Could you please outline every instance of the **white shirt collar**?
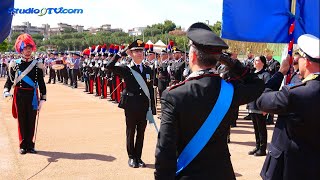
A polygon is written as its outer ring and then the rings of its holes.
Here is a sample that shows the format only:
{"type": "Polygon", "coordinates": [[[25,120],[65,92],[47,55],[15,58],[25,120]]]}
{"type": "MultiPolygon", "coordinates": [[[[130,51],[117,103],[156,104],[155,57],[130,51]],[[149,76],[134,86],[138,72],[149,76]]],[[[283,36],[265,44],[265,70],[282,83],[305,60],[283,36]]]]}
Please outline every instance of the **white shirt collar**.
{"type": "Polygon", "coordinates": [[[139,65],[140,72],[142,73],[143,72],[143,68],[142,61],[140,64],[136,64],[133,60],[133,62],[135,66],[139,65]]]}

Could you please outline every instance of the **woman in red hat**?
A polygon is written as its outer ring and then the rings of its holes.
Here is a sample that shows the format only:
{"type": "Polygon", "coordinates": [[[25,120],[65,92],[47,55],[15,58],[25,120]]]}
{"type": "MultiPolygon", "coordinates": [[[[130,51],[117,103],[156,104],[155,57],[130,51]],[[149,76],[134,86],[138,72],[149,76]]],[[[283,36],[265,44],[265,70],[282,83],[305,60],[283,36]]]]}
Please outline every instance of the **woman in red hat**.
{"type": "Polygon", "coordinates": [[[34,139],[36,119],[37,114],[40,110],[42,105],[46,100],[46,88],[44,80],[44,67],[43,63],[39,62],[32,57],[32,52],[36,52],[36,46],[31,36],[25,33],[20,35],[17,39],[15,44],[15,48],[17,52],[21,54],[21,58],[11,60],[9,67],[9,74],[7,80],[5,84],[3,93],[5,98],[11,96],[9,92],[10,92],[11,87],[14,87],[13,102],[12,109],[12,113],[14,118],[18,119],[19,142],[20,144],[20,154],[32,153],[36,153],[35,148],[34,150],[35,144],[34,139]],[[40,100],[39,95],[38,90],[40,90],[40,100]]]}

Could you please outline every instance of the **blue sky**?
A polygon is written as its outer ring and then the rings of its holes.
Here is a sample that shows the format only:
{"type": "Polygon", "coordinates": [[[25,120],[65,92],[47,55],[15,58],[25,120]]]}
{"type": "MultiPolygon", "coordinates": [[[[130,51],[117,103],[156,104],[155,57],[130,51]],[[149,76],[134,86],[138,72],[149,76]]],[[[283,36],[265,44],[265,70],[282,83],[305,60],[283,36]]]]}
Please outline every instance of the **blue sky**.
{"type": "Polygon", "coordinates": [[[128,29],[135,27],[141,27],[152,24],[162,22],[167,19],[186,29],[195,22],[206,22],[207,19],[211,25],[218,20],[222,19],[222,0],[163,0],[159,1],[143,0],[124,0],[120,1],[100,0],[33,0],[29,1],[25,0],[15,0],[15,8],[19,8],[23,9],[30,8],[36,8],[40,9],[45,8],[58,8],[62,7],[68,9],[83,9],[84,13],[79,15],[71,14],[55,14],[40,16],[33,14],[16,14],[13,19],[13,25],[19,25],[28,20],[33,25],[37,26],[48,23],[52,27],[56,27],[59,22],[67,23],[73,25],[83,25],[87,28],[92,27],[98,27],[103,24],[111,24],[112,28],[121,28],[126,31],[128,29]]]}

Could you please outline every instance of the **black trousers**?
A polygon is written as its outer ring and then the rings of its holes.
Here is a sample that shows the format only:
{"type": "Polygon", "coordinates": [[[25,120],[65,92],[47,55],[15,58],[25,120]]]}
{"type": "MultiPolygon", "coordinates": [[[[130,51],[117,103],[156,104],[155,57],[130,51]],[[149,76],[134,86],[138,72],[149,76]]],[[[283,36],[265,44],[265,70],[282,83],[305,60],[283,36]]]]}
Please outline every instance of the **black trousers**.
{"type": "Polygon", "coordinates": [[[62,75],[61,70],[57,70],[56,74],[57,72],[57,78],[60,83],[62,80],[62,75]]]}
{"type": "MultiPolygon", "coordinates": [[[[99,78],[100,80],[100,75],[95,74],[95,83],[96,95],[99,95],[98,91],[99,93],[99,87],[101,90],[101,86],[98,82],[99,78]]],[[[99,82],[100,82],[100,81],[99,80],[99,82]]]]}
{"type": "Polygon", "coordinates": [[[267,146],[267,136],[266,121],[266,117],[261,114],[252,113],[250,114],[253,122],[255,135],[256,141],[256,148],[261,150],[264,151],[266,150],[267,146]]]}
{"type": "Polygon", "coordinates": [[[16,102],[17,109],[18,115],[19,130],[20,148],[28,149],[33,148],[34,148],[35,144],[33,141],[34,134],[35,130],[35,126],[37,111],[33,109],[32,102],[34,90],[23,90],[19,89],[17,93],[16,102]]]}
{"type": "Polygon", "coordinates": [[[71,75],[70,82],[71,80],[70,84],[72,87],[76,87],[77,89],[77,83],[78,79],[77,78],[79,70],[77,69],[70,69],[71,75]]]}
{"type": "Polygon", "coordinates": [[[65,68],[59,71],[61,71],[62,79],[63,77],[63,82],[65,85],[68,84],[68,72],[66,66],[65,67],[65,68]]]}
{"type": "Polygon", "coordinates": [[[89,90],[89,79],[87,74],[85,73],[87,72],[83,73],[85,75],[83,75],[85,86],[85,92],[88,92],[89,90]]]}
{"type": "Polygon", "coordinates": [[[144,137],[145,129],[147,124],[146,115],[146,111],[140,111],[142,112],[135,111],[125,110],[126,122],[126,139],[127,151],[129,158],[137,159],[141,158],[144,139],[144,137]],[[136,136],[136,140],[134,143],[134,137],[136,132],[137,132],[136,136]]]}
{"type": "Polygon", "coordinates": [[[56,81],[56,73],[54,69],[50,68],[49,71],[49,79],[48,83],[51,83],[51,79],[53,79],[54,84],[56,81]]]}

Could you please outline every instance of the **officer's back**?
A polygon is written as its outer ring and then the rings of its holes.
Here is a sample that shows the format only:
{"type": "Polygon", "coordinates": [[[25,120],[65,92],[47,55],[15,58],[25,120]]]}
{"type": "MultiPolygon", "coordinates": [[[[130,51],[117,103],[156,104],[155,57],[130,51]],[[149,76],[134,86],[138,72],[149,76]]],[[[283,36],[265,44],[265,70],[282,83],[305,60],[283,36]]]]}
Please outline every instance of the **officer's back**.
{"type": "Polygon", "coordinates": [[[236,111],[239,105],[247,103],[258,97],[262,92],[264,88],[264,83],[253,74],[245,73],[245,69],[239,61],[235,61],[228,59],[231,67],[231,71],[238,75],[244,74],[244,76],[238,78],[242,79],[244,83],[242,84],[233,83],[235,91],[230,108],[215,132],[206,145],[189,165],[176,176],[177,158],[203,124],[212,110],[219,96],[221,85],[221,77],[210,68],[199,68],[195,69],[195,61],[199,67],[213,67],[221,55],[222,49],[229,47],[205,25],[201,23],[196,23],[189,28],[187,35],[192,41],[190,52],[190,67],[194,72],[190,74],[184,82],[174,86],[164,91],[161,98],[162,110],[161,124],[156,151],[156,161],[155,165],[156,169],[155,176],[156,179],[218,179],[224,180],[235,179],[227,143],[227,136],[230,125],[233,112],[236,111]],[[195,54],[200,53],[208,52],[204,57],[200,55],[196,57],[202,57],[201,64],[199,59],[195,58],[195,54]],[[209,40],[205,42],[199,42],[199,35],[203,39],[209,40]],[[203,34],[210,36],[209,38],[203,38],[203,34]],[[203,44],[210,47],[204,47],[203,44]]]}

